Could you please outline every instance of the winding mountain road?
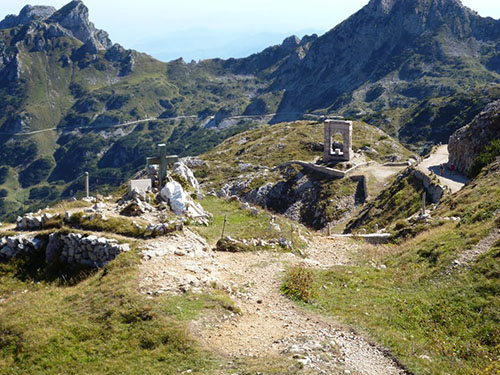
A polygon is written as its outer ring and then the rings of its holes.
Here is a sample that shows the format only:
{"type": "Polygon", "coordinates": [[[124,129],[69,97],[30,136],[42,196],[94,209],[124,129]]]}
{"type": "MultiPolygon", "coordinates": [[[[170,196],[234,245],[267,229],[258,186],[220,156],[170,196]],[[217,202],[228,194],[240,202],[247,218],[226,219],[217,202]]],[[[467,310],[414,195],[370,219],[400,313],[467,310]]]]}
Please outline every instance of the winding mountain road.
{"type": "Polygon", "coordinates": [[[423,160],[417,167],[418,170],[429,175],[433,174],[436,175],[441,186],[448,187],[452,193],[455,193],[462,189],[469,180],[467,177],[462,175],[455,171],[451,172],[447,165],[449,158],[448,145],[439,145],[431,155],[423,160]],[[442,163],[445,167],[443,176],[440,175],[440,166],[442,163]]]}

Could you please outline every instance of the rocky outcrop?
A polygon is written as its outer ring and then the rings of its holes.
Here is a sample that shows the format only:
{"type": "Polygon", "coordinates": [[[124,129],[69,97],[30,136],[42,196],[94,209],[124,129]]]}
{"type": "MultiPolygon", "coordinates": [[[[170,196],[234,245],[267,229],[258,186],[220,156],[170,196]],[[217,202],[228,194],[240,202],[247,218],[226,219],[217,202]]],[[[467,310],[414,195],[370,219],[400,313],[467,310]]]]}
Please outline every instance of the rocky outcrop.
{"type": "Polygon", "coordinates": [[[189,183],[189,185],[197,192],[201,191],[200,190],[200,186],[198,181],[189,167],[181,161],[174,164],[173,169],[173,173],[174,173],[180,176],[189,183]]]}
{"type": "Polygon", "coordinates": [[[5,29],[25,25],[32,21],[37,20],[44,20],[50,17],[56,12],[56,8],[49,6],[36,6],[26,5],[21,11],[19,15],[8,15],[4,20],[0,22],[0,29],[5,29]]]}
{"type": "Polygon", "coordinates": [[[59,10],[52,7],[42,6],[25,6],[18,16],[12,15],[7,16],[0,24],[0,29],[10,28],[20,26],[24,26],[29,28],[20,33],[20,38],[27,35],[36,36],[35,31],[41,27],[47,29],[42,32],[38,33],[38,40],[42,34],[44,40],[55,36],[70,35],[81,41],[84,45],[86,51],[92,53],[96,53],[100,50],[105,50],[112,47],[112,43],[107,32],[95,28],[94,24],[89,19],[89,13],[88,9],[81,0],[74,0],[59,10]]]}
{"type": "Polygon", "coordinates": [[[448,146],[450,163],[453,163],[457,171],[467,175],[476,158],[490,142],[500,138],[500,100],[491,103],[470,123],[457,131],[450,137],[448,146]]]}
{"type": "Polygon", "coordinates": [[[181,185],[181,184],[176,181],[172,181],[167,183],[160,193],[161,198],[170,205],[171,210],[178,216],[185,216],[201,222],[207,222],[207,220],[211,219],[211,215],[205,211],[201,205],[193,200],[184,190],[181,185]]]}
{"type": "Polygon", "coordinates": [[[74,0],[53,14],[48,21],[57,23],[66,29],[70,31],[73,36],[83,42],[92,52],[96,52],[99,50],[104,50],[112,47],[112,43],[107,32],[95,28],[94,24],[89,21],[89,13],[88,9],[81,0],[74,0]]]}

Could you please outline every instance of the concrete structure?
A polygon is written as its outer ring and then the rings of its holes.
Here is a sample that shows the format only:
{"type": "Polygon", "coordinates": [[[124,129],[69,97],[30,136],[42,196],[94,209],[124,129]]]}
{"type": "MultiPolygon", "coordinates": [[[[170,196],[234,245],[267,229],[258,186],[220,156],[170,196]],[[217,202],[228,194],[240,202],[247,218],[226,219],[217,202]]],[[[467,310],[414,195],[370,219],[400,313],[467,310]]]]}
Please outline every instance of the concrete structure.
{"type": "Polygon", "coordinates": [[[352,144],[352,134],[353,126],[351,121],[333,120],[329,119],[325,120],[324,131],[324,150],[323,157],[324,161],[349,161],[353,157],[352,144]],[[340,135],[343,139],[342,143],[337,142],[333,139],[336,135],[340,135]]]}
{"type": "Polygon", "coordinates": [[[179,162],[179,157],[176,155],[166,155],[166,144],[160,144],[158,145],[160,156],[158,157],[147,158],[147,166],[154,165],[159,165],[159,188],[162,187],[166,177],[166,171],[168,166],[172,167],[174,163],[179,162]]]}
{"type": "Polygon", "coordinates": [[[148,192],[152,190],[152,183],[151,179],[142,179],[138,180],[131,180],[129,184],[129,190],[130,192],[135,189],[136,189],[140,192],[148,192]]]}

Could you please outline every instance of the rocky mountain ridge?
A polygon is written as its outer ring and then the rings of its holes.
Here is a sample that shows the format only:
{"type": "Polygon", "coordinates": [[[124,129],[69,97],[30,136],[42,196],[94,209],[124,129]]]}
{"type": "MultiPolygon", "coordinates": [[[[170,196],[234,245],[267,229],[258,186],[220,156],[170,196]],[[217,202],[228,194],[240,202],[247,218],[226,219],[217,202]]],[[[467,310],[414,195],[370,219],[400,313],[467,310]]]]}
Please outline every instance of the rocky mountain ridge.
{"type": "MultiPolygon", "coordinates": [[[[29,205],[70,195],[82,189],[81,175],[88,170],[95,179],[93,184],[107,189],[108,182],[118,185],[142,167],[146,157],[153,155],[156,143],[167,143],[170,153],[184,156],[200,154],[215,146],[227,137],[260,124],[302,117],[306,112],[359,116],[413,146],[415,140],[422,144],[443,141],[457,128],[464,125],[460,120],[443,121],[448,117],[433,113],[434,97],[442,112],[459,107],[471,97],[498,95],[495,90],[465,92],[465,88],[483,87],[499,80],[498,21],[481,17],[454,1],[397,0],[390,2],[373,1],[347,20],[323,36],[289,37],[282,43],[243,59],[211,60],[189,63],[179,60],[163,63],[148,56],[112,43],[105,32],[97,29],[90,21],[87,7],[80,1],[73,1],[59,10],[49,7],[25,7],[18,16],[8,16],[0,26],[0,156],[7,179],[1,186],[0,215],[21,209],[21,200],[29,200],[29,205]],[[423,98],[426,109],[417,123],[408,118],[418,111],[423,98]],[[144,119],[156,119],[131,126],[117,126],[144,119]],[[452,106],[439,106],[446,101],[454,102],[452,106]],[[429,120],[432,127],[443,128],[429,131],[429,120]],[[258,117],[237,118],[241,115],[258,117]]],[[[479,103],[469,106],[466,102],[465,117],[470,119],[480,111],[479,103]]]]}

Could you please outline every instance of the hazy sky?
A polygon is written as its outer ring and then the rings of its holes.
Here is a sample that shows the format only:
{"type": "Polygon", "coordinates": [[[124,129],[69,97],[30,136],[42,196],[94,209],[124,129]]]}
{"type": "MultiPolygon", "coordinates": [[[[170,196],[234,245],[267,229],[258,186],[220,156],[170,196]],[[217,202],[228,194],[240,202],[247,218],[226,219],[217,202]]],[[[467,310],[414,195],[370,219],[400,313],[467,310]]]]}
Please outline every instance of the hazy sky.
{"type": "MultiPolygon", "coordinates": [[[[182,56],[187,60],[215,57],[241,57],[260,50],[270,45],[280,43],[284,37],[293,34],[302,35],[314,32],[320,34],[330,29],[366,4],[369,0],[255,0],[249,1],[231,0],[83,0],[90,11],[90,17],[97,27],[108,31],[113,42],[118,42],[127,48],[131,48],[148,53],[165,61],[182,56]]],[[[70,0],[0,0],[0,18],[13,13],[17,14],[22,7],[28,3],[32,5],[51,5],[59,9],[70,0]]],[[[479,12],[480,15],[500,19],[500,0],[463,0],[464,4],[479,12]]]]}

